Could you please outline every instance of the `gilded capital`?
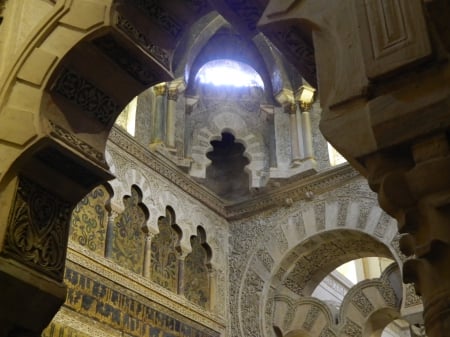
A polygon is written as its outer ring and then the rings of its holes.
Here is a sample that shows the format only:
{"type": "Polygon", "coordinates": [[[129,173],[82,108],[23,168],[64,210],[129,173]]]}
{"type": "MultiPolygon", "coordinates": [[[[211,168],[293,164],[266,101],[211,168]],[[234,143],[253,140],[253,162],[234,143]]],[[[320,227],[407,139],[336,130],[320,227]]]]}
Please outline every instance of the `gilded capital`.
{"type": "Polygon", "coordinates": [[[297,109],[296,105],[293,101],[292,103],[289,103],[284,106],[284,109],[285,113],[291,114],[295,114],[296,113],[296,109],[297,109]]]}
{"type": "Polygon", "coordinates": [[[178,97],[178,92],[177,88],[172,88],[168,90],[168,100],[177,101],[178,97]]]}
{"type": "Polygon", "coordinates": [[[166,94],[167,88],[166,84],[164,83],[159,84],[154,86],[154,91],[156,96],[162,96],[166,94]]]}
{"type": "Polygon", "coordinates": [[[310,111],[312,107],[312,102],[302,101],[300,101],[299,104],[300,109],[302,112],[306,111],[310,111]]]}
{"type": "Polygon", "coordinates": [[[296,98],[299,103],[299,106],[302,112],[305,111],[310,111],[313,103],[314,101],[314,97],[315,89],[311,87],[304,85],[297,90],[296,94],[296,98]]]}

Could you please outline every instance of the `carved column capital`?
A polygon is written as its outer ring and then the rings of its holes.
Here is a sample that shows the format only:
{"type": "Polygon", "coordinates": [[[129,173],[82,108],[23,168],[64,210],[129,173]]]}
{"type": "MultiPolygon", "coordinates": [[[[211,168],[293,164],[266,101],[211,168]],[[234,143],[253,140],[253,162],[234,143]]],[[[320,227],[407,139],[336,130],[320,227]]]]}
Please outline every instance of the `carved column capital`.
{"type": "Polygon", "coordinates": [[[168,100],[175,101],[179,100],[178,99],[178,97],[179,93],[177,88],[169,88],[168,91],[168,100]]]}
{"type": "Polygon", "coordinates": [[[450,271],[447,267],[450,263],[450,230],[448,224],[450,216],[450,178],[448,174],[450,170],[450,153],[448,141],[446,135],[442,133],[418,140],[403,150],[398,149],[391,153],[385,152],[372,155],[365,161],[369,174],[369,182],[374,190],[378,192],[380,205],[387,212],[398,220],[399,231],[404,234],[399,243],[401,252],[412,257],[405,262],[403,268],[404,283],[414,283],[416,292],[422,296],[425,308],[424,315],[428,336],[444,336],[450,327],[450,271]]]}
{"type": "Polygon", "coordinates": [[[306,111],[310,111],[312,107],[312,102],[300,101],[299,103],[299,107],[302,112],[306,111]]]}
{"type": "Polygon", "coordinates": [[[156,85],[153,87],[155,95],[158,96],[163,96],[165,95],[167,91],[167,87],[166,83],[163,83],[156,85]]]}
{"type": "Polygon", "coordinates": [[[294,102],[290,102],[284,105],[284,112],[290,114],[295,114],[297,109],[297,107],[295,103],[294,102]]]}

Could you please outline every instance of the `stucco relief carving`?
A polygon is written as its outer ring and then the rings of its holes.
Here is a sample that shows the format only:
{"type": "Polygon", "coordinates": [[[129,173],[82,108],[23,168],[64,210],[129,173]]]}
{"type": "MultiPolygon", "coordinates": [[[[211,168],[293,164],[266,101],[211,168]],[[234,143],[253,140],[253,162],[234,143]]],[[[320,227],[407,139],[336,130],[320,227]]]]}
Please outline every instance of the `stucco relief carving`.
{"type": "MultiPolygon", "coordinates": [[[[255,257],[270,271],[274,284],[289,284],[294,293],[303,297],[305,284],[309,283],[316,267],[323,265],[325,260],[339,259],[347,251],[359,252],[367,250],[371,254],[389,256],[394,249],[382,248],[383,244],[389,244],[394,233],[387,229],[390,217],[380,213],[375,196],[362,181],[354,180],[330,192],[326,192],[307,202],[294,202],[290,208],[280,208],[275,211],[267,211],[243,220],[235,220],[231,224],[230,284],[239,284],[245,280],[248,273],[258,273],[253,262],[255,257]],[[322,244],[315,249],[313,240],[309,244],[307,239],[311,234],[319,232],[321,227],[325,240],[331,240],[326,244],[322,244]],[[302,258],[302,251],[288,253],[293,245],[291,241],[295,239],[299,242],[305,242],[304,252],[311,249],[315,252],[302,258]],[[275,239],[277,232],[283,232],[289,239],[288,249],[275,239]],[[354,234],[337,234],[330,229],[354,229],[354,234]],[[367,240],[358,239],[359,232],[366,232],[373,239],[367,240]],[[381,238],[383,243],[372,244],[370,240],[378,241],[378,237],[383,232],[389,236],[381,238]],[[327,216],[337,216],[332,222],[327,216]],[[297,260],[298,268],[293,266],[297,260]],[[271,256],[273,261],[266,256],[271,256]],[[282,256],[282,261],[278,260],[282,256]]],[[[231,287],[230,297],[232,322],[239,322],[241,329],[255,331],[259,329],[259,333],[264,336],[273,336],[272,324],[270,324],[274,314],[266,288],[271,288],[266,284],[261,294],[262,308],[256,315],[248,305],[242,305],[248,296],[243,290],[237,291],[231,287]],[[264,316],[263,325],[246,322],[235,311],[235,307],[250,311],[245,315],[264,316]]],[[[390,290],[385,290],[381,284],[378,291],[381,297],[386,296],[386,301],[395,302],[395,294],[390,290]]],[[[232,328],[232,336],[240,336],[239,329],[232,328]]],[[[324,335],[332,335],[334,331],[323,329],[324,335]]],[[[348,326],[349,332],[354,331],[353,327],[348,326]]]]}
{"type": "Polygon", "coordinates": [[[52,130],[51,134],[55,136],[67,144],[81,151],[85,155],[92,159],[101,165],[106,167],[106,162],[103,154],[95,149],[90,145],[76,137],[73,133],[69,132],[60,126],[50,120],[48,122],[52,130]]]}
{"type": "Polygon", "coordinates": [[[79,74],[73,70],[67,68],[62,70],[52,90],[68,100],[69,102],[78,106],[89,115],[105,126],[110,124],[114,116],[121,110],[119,105],[110,97],[89,80],[84,78],[79,74]]]}
{"type": "Polygon", "coordinates": [[[130,22],[121,15],[117,14],[116,17],[116,25],[118,28],[129,36],[148,52],[148,53],[154,57],[168,69],[170,69],[170,63],[171,57],[170,53],[166,50],[154,44],[150,41],[148,37],[141,32],[130,22]]]}
{"type": "Polygon", "coordinates": [[[17,188],[9,217],[4,249],[4,254],[56,280],[61,281],[63,276],[69,228],[71,205],[45,189],[31,180],[23,176],[18,178],[17,188]]]}

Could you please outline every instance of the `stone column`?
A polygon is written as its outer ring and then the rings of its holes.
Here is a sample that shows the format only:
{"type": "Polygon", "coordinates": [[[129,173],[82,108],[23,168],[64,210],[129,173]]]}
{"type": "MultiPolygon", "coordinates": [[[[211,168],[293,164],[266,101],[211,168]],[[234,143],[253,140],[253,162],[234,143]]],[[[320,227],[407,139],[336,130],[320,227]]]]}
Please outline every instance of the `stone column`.
{"type": "Polygon", "coordinates": [[[299,132],[297,120],[297,105],[293,102],[289,102],[285,107],[285,112],[289,113],[290,121],[290,128],[291,144],[292,150],[291,165],[296,166],[300,164],[301,158],[299,139],[299,132]]]}
{"type": "Polygon", "coordinates": [[[165,136],[166,127],[165,112],[165,100],[167,89],[166,83],[162,83],[154,86],[153,88],[155,95],[155,108],[153,121],[152,136],[152,144],[159,144],[164,142],[165,136]]]}
{"type": "Polygon", "coordinates": [[[378,191],[380,204],[387,212],[398,220],[399,231],[404,234],[400,240],[400,248],[405,255],[414,256],[404,263],[403,271],[404,283],[414,282],[417,293],[421,295],[424,305],[424,319],[428,335],[433,337],[446,336],[450,330],[450,228],[449,224],[450,214],[450,151],[449,142],[445,133],[441,133],[414,142],[409,151],[391,153],[387,152],[370,156],[365,163],[370,171],[369,184],[378,191]]]}
{"type": "Polygon", "coordinates": [[[288,8],[276,0],[270,0],[258,26],[300,70],[307,62],[318,80],[322,110],[320,129],[326,139],[362,174],[367,177],[370,187],[377,192],[380,206],[398,221],[398,227],[401,234],[400,246],[405,255],[414,256],[403,264],[403,276],[406,283],[414,282],[416,290],[423,298],[426,332],[429,337],[449,336],[450,326],[450,158],[449,144],[450,122],[450,74],[450,43],[448,38],[449,6],[447,1],[399,0],[397,5],[381,6],[382,1],[341,2],[319,6],[294,6],[288,8]],[[293,54],[290,39],[278,39],[280,32],[291,32],[293,20],[303,19],[317,25],[318,29],[311,30],[314,46],[305,44],[302,54],[293,54]],[[390,33],[392,27],[401,27],[395,40],[390,33]],[[309,47],[311,58],[303,57],[309,47]]]}
{"type": "Polygon", "coordinates": [[[184,275],[185,263],[185,259],[188,253],[187,252],[183,252],[178,258],[178,288],[177,290],[178,294],[184,294],[184,275]]]}
{"type": "Polygon", "coordinates": [[[302,157],[303,160],[314,159],[311,124],[310,117],[310,113],[314,99],[314,95],[315,89],[312,88],[306,85],[302,85],[296,93],[296,95],[299,105],[299,110],[298,114],[300,117],[298,120],[301,132],[301,139],[303,156],[302,157]]]}
{"type": "Polygon", "coordinates": [[[167,100],[168,98],[167,104],[166,127],[166,146],[174,150],[176,146],[175,141],[175,134],[176,112],[176,104],[178,97],[178,90],[175,86],[175,88],[169,88],[168,93],[167,100]]]}
{"type": "Polygon", "coordinates": [[[303,159],[313,159],[314,157],[312,139],[312,134],[310,116],[310,110],[313,104],[301,102],[300,106],[301,112],[301,124],[303,128],[302,139],[304,155],[303,159]]]}
{"type": "Polygon", "coordinates": [[[154,234],[150,232],[147,232],[146,235],[145,240],[144,255],[143,276],[147,278],[150,278],[151,270],[151,245],[154,234]]]}
{"type": "Polygon", "coordinates": [[[208,309],[213,311],[217,313],[217,298],[216,294],[217,290],[217,281],[218,273],[219,273],[216,269],[216,268],[211,266],[209,269],[208,279],[209,283],[209,307],[208,309]]]}

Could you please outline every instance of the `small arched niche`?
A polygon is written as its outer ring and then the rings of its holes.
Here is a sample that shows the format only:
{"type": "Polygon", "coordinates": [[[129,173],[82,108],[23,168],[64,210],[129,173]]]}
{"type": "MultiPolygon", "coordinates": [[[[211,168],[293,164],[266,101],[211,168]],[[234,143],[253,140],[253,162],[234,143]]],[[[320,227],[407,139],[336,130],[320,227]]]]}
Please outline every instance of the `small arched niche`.
{"type": "Polygon", "coordinates": [[[214,140],[210,142],[214,149],[206,154],[207,158],[211,160],[211,164],[206,168],[206,186],[224,199],[229,200],[234,200],[245,197],[249,194],[249,176],[245,168],[250,162],[248,158],[244,156],[245,148],[243,144],[236,142],[235,137],[229,132],[223,132],[220,140],[214,140]]]}

